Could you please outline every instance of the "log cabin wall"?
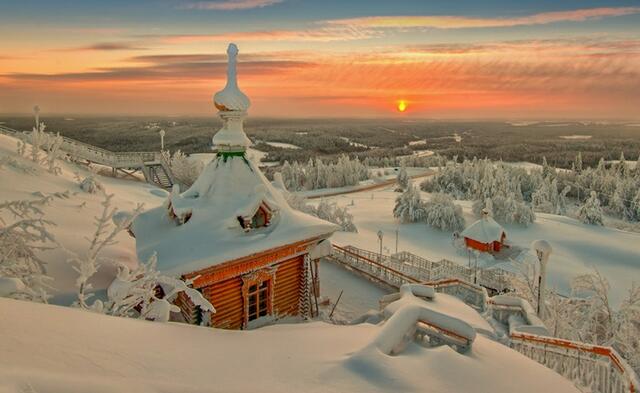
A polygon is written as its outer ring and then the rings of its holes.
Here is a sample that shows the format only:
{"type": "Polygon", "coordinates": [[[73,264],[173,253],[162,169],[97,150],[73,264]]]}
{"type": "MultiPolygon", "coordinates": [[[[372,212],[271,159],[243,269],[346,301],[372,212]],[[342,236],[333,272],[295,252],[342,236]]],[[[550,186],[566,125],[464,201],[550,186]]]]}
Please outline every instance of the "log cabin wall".
{"type": "MultiPolygon", "coordinates": [[[[302,290],[303,281],[301,276],[304,272],[304,255],[300,255],[262,269],[275,269],[269,291],[273,291],[270,314],[279,317],[299,315],[299,308],[302,290]]],[[[246,313],[243,292],[243,274],[200,288],[203,295],[215,306],[216,312],[212,317],[212,325],[217,328],[234,329],[242,329],[245,325],[246,313]]],[[[188,322],[197,323],[197,311],[191,302],[180,296],[176,302],[188,322]]]]}

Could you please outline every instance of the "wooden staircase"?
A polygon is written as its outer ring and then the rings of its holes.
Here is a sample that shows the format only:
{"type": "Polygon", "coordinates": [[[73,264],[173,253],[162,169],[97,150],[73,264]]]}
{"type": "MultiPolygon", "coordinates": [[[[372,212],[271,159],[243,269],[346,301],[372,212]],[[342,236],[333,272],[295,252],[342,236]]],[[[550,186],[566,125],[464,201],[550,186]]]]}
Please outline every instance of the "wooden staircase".
{"type": "MultiPolygon", "coordinates": [[[[89,163],[93,163],[111,167],[114,172],[121,171],[130,177],[136,171],[140,170],[143,174],[146,182],[165,189],[171,189],[175,181],[172,172],[162,153],[158,152],[113,152],[102,148],[78,141],[71,138],[63,137],[63,142],[60,149],[75,159],[83,160],[89,163]],[[126,172],[131,169],[133,172],[126,172]]],[[[0,133],[28,141],[28,132],[23,132],[1,125],[0,126],[0,133]]]]}

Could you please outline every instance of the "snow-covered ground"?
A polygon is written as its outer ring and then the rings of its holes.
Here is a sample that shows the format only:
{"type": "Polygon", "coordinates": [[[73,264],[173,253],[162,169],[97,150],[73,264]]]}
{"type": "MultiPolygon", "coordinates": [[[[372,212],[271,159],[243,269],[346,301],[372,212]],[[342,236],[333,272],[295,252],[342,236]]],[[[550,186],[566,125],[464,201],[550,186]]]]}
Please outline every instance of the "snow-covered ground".
{"type": "Polygon", "coordinates": [[[573,135],[566,135],[560,136],[560,138],[570,140],[587,140],[592,138],[592,136],[590,135],[575,134],[573,135]]]}
{"type": "MultiPolygon", "coordinates": [[[[572,218],[542,213],[538,213],[536,222],[528,227],[516,225],[505,225],[508,241],[515,245],[527,248],[534,239],[547,239],[554,248],[548,267],[548,286],[564,293],[568,291],[571,278],[579,274],[591,271],[595,267],[612,282],[611,301],[617,306],[630,287],[632,282],[640,277],[640,234],[604,227],[586,225],[572,218]]],[[[396,198],[399,194],[392,191],[392,187],[326,198],[342,206],[349,206],[348,210],[354,217],[354,222],[358,229],[358,233],[337,232],[332,238],[335,244],[352,245],[374,251],[379,249],[378,231],[383,230],[383,252],[387,254],[395,253],[397,229],[399,234],[398,251],[405,250],[433,260],[445,258],[465,265],[469,263],[466,253],[458,251],[453,245],[451,233],[435,230],[421,223],[399,225],[392,213],[396,198]]],[[[457,201],[463,208],[467,226],[475,220],[471,212],[471,203],[466,201],[457,201]]],[[[480,261],[488,266],[498,264],[495,260],[488,259],[480,261]]],[[[518,264],[511,264],[505,268],[518,269],[518,264]]],[[[423,192],[423,198],[428,198],[428,194],[423,192]]]]}
{"type": "Polygon", "coordinates": [[[364,323],[352,326],[336,326],[320,322],[273,326],[251,331],[230,331],[172,323],[160,323],[106,316],[76,309],[0,298],[0,338],[0,391],[10,393],[151,392],[243,392],[250,391],[273,392],[450,392],[578,392],[569,381],[518,353],[481,335],[476,337],[470,352],[461,354],[446,346],[427,348],[411,343],[399,354],[391,357],[377,350],[367,350],[385,326],[364,323]]]}
{"type": "Polygon", "coordinates": [[[277,147],[288,149],[300,149],[300,147],[292,144],[279,142],[271,142],[265,141],[265,143],[272,146],[277,147]]]}
{"type": "MultiPolygon", "coordinates": [[[[84,239],[95,231],[94,218],[101,213],[104,196],[97,194],[89,194],[80,189],[76,174],[82,179],[92,174],[86,167],[61,161],[62,174],[56,175],[48,173],[46,169],[16,155],[16,139],[0,134],[0,157],[14,157],[20,165],[24,165],[34,169],[35,173],[26,173],[21,169],[8,164],[0,169],[0,201],[35,199],[34,193],[41,193],[47,195],[69,191],[72,196],[68,199],[54,198],[49,206],[44,206],[45,218],[55,223],[51,230],[57,240],[65,249],[58,248],[45,252],[42,258],[48,262],[47,268],[50,275],[56,279],[53,283],[54,303],[69,304],[72,300],[77,275],[67,261],[74,253],[82,255],[87,250],[89,243],[84,239]]],[[[143,203],[146,208],[154,207],[162,203],[166,197],[166,191],[142,182],[96,175],[108,194],[114,194],[113,205],[121,210],[130,211],[134,209],[137,203],[143,203]]],[[[104,257],[132,265],[138,263],[135,251],[135,240],[123,231],[116,239],[118,243],[105,249],[104,257]]],[[[93,284],[98,290],[103,289],[112,281],[115,274],[115,268],[108,263],[97,274],[93,284]]]]}

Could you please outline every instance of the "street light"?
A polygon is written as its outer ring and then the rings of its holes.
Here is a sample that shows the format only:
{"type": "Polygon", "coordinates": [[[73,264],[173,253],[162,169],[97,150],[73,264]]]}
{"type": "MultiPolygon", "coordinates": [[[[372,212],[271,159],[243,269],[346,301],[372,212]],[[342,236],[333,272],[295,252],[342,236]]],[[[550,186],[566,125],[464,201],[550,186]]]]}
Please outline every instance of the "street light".
{"type": "Polygon", "coordinates": [[[544,311],[544,295],[546,288],[546,265],[548,261],[550,255],[552,251],[552,248],[548,242],[544,240],[536,240],[532,242],[531,247],[535,250],[538,260],[540,264],[540,270],[538,279],[538,305],[537,310],[538,316],[542,318],[544,311]]]}
{"type": "Polygon", "coordinates": [[[38,105],[35,105],[33,109],[35,117],[36,129],[40,130],[39,129],[39,115],[40,109],[38,105]]]}
{"type": "Polygon", "coordinates": [[[395,231],[396,237],[395,249],[395,253],[398,254],[398,250],[399,234],[399,226],[397,226],[395,231]]]}
{"type": "Polygon", "coordinates": [[[159,133],[161,140],[161,151],[164,151],[164,139],[165,133],[164,129],[161,129],[159,132],[159,133]]]}
{"type": "Polygon", "coordinates": [[[379,230],[377,233],[378,238],[380,243],[380,248],[379,259],[381,262],[382,258],[382,250],[383,234],[382,230],[379,230]]]}

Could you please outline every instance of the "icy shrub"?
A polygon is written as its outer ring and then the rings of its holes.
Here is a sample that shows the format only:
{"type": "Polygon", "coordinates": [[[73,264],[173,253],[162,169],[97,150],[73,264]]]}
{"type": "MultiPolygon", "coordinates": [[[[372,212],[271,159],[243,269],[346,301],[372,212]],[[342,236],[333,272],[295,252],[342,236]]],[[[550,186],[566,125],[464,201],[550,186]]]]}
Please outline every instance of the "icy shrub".
{"type": "Polygon", "coordinates": [[[81,180],[80,184],[80,188],[84,191],[91,194],[95,194],[99,192],[103,192],[104,190],[104,186],[97,180],[96,180],[94,176],[91,175],[81,180]]]}
{"type": "Polygon", "coordinates": [[[333,223],[339,225],[342,231],[347,232],[357,232],[357,228],[353,222],[353,216],[348,212],[346,207],[340,207],[335,203],[330,203],[322,200],[316,209],[316,215],[317,217],[333,223]]]}
{"type": "Polygon", "coordinates": [[[410,179],[407,172],[406,167],[402,165],[399,171],[396,179],[397,185],[399,190],[402,191],[406,190],[409,186],[410,179]]]}
{"type": "Polygon", "coordinates": [[[0,280],[2,278],[4,295],[16,298],[45,302],[49,297],[47,291],[50,286],[46,283],[52,279],[47,275],[45,262],[38,257],[39,252],[53,247],[56,243],[54,237],[47,229],[54,224],[45,219],[42,207],[50,202],[50,196],[31,201],[23,200],[0,203],[0,217],[12,217],[13,221],[9,223],[0,218],[0,280]]]}
{"type": "Polygon", "coordinates": [[[166,160],[169,162],[173,175],[177,181],[187,187],[191,186],[195,181],[203,170],[203,163],[195,159],[191,159],[185,154],[179,150],[174,152],[170,159],[166,160]]]}
{"type": "Polygon", "coordinates": [[[578,216],[581,221],[586,224],[597,225],[604,225],[603,220],[603,213],[601,205],[596,192],[591,190],[590,196],[585,202],[578,210],[578,216]]]}
{"type": "Polygon", "coordinates": [[[424,203],[424,209],[425,215],[424,220],[426,224],[435,228],[445,231],[460,231],[464,229],[465,225],[461,207],[453,203],[453,198],[445,194],[437,193],[432,195],[430,199],[424,203]]]}
{"type": "Polygon", "coordinates": [[[393,211],[394,217],[400,219],[401,222],[406,223],[417,222],[422,221],[425,217],[425,209],[421,199],[420,192],[416,186],[412,184],[409,184],[406,191],[396,198],[395,206],[393,211]]]}
{"type": "Polygon", "coordinates": [[[306,198],[292,194],[286,192],[285,196],[289,205],[294,209],[309,214],[338,225],[342,231],[349,232],[357,232],[357,228],[353,222],[353,216],[348,211],[346,207],[341,208],[335,203],[329,203],[322,199],[317,207],[307,204],[306,198]]]}

